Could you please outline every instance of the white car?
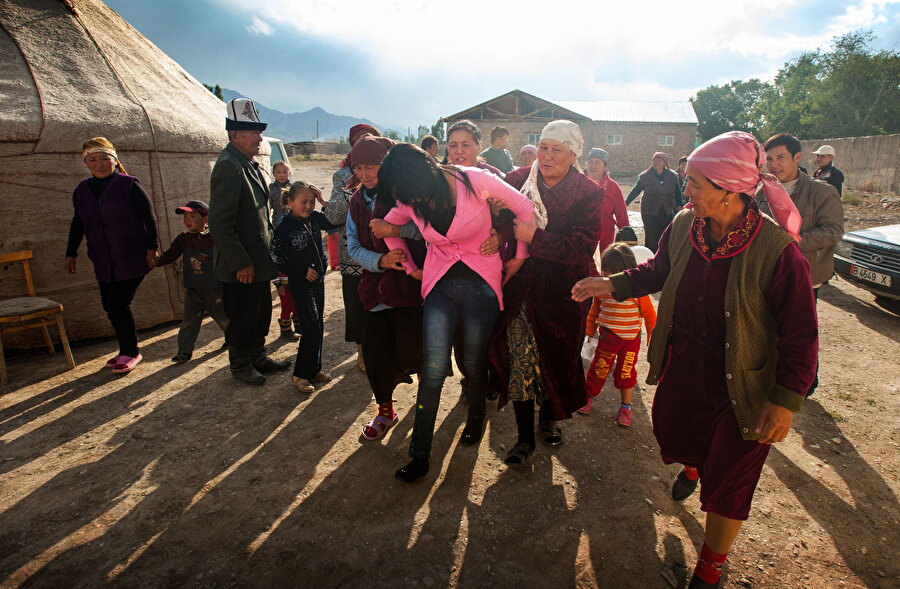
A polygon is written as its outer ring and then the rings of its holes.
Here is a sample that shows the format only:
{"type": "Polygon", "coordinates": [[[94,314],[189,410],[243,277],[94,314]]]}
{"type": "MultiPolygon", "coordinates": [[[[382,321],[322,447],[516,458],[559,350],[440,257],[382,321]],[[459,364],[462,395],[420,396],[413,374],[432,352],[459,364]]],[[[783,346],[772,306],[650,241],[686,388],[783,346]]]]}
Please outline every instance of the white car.
{"type": "Polygon", "coordinates": [[[279,161],[286,161],[290,166],[290,161],[282,140],[275,138],[263,136],[263,142],[260,147],[260,151],[255,159],[259,162],[262,169],[264,169],[267,176],[267,183],[272,181],[273,177],[272,172],[272,166],[279,161]]]}

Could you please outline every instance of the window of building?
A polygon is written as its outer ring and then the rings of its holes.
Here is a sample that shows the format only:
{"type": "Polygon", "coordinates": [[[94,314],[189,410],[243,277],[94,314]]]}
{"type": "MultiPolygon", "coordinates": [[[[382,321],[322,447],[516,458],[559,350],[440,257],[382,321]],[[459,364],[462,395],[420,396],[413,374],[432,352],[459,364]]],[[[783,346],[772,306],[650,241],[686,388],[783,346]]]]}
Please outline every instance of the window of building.
{"type": "Polygon", "coordinates": [[[674,136],[665,135],[661,135],[659,138],[659,146],[674,146],[674,136]]]}
{"type": "Polygon", "coordinates": [[[622,135],[607,135],[606,145],[618,145],[622,144],[622,135]]]}
{"type": "Polygon", "coordinates": [[[529,134],[527,135],[528,139],[527,143],[533,145],[537,146],[539,144],[540,140],[540,135],[539,133],[537,134],[529,134]]]}

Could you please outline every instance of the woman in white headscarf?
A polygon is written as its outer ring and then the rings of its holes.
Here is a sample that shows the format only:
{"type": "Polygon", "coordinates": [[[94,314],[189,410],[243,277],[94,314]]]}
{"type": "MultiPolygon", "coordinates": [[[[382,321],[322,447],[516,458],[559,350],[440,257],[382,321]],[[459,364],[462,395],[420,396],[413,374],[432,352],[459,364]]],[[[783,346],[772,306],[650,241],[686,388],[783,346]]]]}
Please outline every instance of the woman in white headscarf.
{"type": "Polygon", "coordinates": [[[535,222],[515,221],[515,239],[530,245],[530,256],[503,289],[504,307],[491,343],[490,356],[502,407],[508,401],[513,401],[518,429],[518,439],[506,458],[508,464],[524,463],[535,448],[534,415],[535,402],[540,406],[539,419],[542,441],[548,445],[559,445],[563,439],[556,422],[568,418],[586,402],[580,349],[588,306],[571,300],[570,288],[583,274],[598,275],[592,256],[601,235],[602,189],[579,170],[577,159],[582,154],[583,140],[579,127],[571,121],[559,120],[548,124],[542,131],[537,160],[529,167],[509,172],[505,180],[529,197],[535,205],[535,222]]]}

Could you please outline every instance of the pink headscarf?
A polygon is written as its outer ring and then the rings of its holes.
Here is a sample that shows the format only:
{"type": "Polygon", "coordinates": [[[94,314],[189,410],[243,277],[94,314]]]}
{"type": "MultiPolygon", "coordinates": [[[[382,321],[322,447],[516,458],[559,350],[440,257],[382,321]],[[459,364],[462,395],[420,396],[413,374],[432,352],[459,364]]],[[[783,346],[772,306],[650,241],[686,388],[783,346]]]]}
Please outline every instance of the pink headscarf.
{"type": "Polygon", "coordinates": [[[765,160],[765,153],[757,140],[747,132],[739,131],[730,131],[722,134],[702,144],[688,158],[688,163],[703,174],[706,178],[725,190],[747,194],[753,196],[761,181],[764,194],[777,223],[799,242],[799,231],[801,217],[791,198],[780,183],[773,175],[759,172],[765,160]]]}

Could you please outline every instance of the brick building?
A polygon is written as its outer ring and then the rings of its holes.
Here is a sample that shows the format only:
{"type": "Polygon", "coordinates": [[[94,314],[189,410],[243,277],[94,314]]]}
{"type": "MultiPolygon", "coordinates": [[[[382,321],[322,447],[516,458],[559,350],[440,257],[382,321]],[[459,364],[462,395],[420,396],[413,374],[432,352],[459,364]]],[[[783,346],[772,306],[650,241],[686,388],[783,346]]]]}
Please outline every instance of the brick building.
{"type": "Polygon", "coordinates": [[[662,151],[668,154],[673,168],[680,156],[689,154],[696,145],[698,119],[690,102],[641,102],[619,101],[583,102],[551,102],[518,90],[513,91],[443,118],[448,126],[461,119],[471,119],[482,131],[482,147],[486,148],[490,142],[490,130],[496,126],[503,126],[510,130],[509,149],[518,165],[518,151],[524,145],[529,143],[537,145],[542,128],[551,120],[567,119],[579,124],[585,141],[585,156],[590,147],[601,147],[611,153],[612,159],[610,167],[612,175],[618,177],[634,176],[648,167],[652,153],[662,151]]]}

